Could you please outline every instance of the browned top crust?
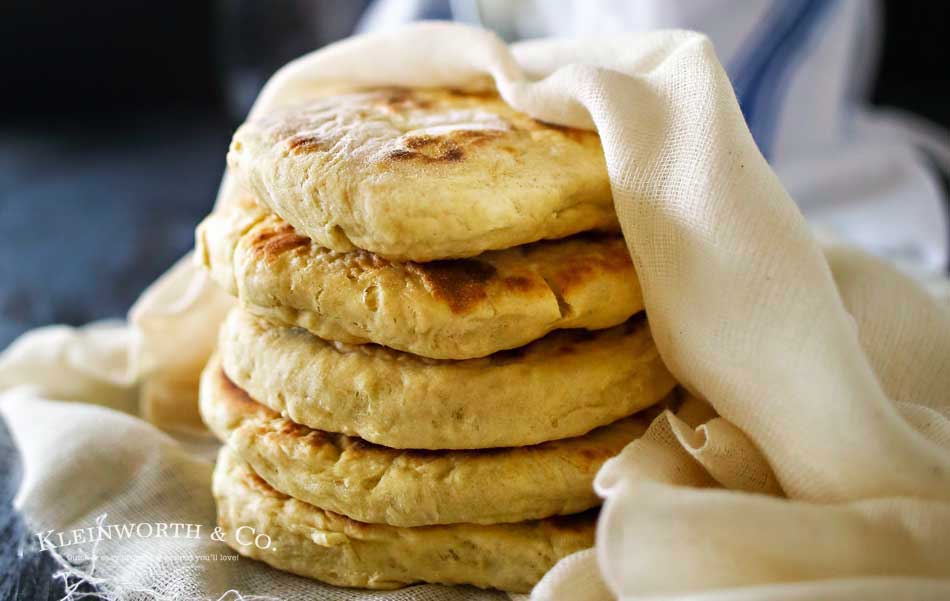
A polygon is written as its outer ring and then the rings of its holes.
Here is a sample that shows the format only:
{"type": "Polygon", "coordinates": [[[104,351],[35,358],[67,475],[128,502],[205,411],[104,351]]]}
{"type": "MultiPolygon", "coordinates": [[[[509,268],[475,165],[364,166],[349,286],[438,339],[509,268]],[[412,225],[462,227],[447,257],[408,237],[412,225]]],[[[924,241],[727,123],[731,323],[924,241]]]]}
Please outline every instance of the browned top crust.
{"type": "Polygon", "coordinates": [[[197,232],[198,257],[221,285],[241,299],[249,311],[281,324],[301,326],[326,339],[350,343],[374,342],[427,357],[461,359],[476,357],[523,345],[555,329],[574,328],[599,329],[619,324],[644,307],[637,279],[624,239],[617,235],[590,232],[559,240],[544,241],[464,259],[400,263],[363,250],[340,252],[319,246],[277,216],[260,207],[250,196],[239,196],[205,220],[197,232]]]}
{"type": "Polygon", "coordinates": [[[346,271],[348,277],[358,277],[385,270],[400,269],[419,281],[432,298],[445,304],[456,314],[465,314],[474,310],[480,303],[489,302],[489,294],[501,292],[529,297],[552,290],[560,297],[610,274],[617,274],[635,280],[635,274],[626,245],[620,236],[604,234],[579,234],[569,239],[539,242],[494,254],[520,255],[527,263],[536,258],[553,264],[542,273],[510,275],[499,271],[493,261],[493,254],[480,258],[435,261],[423,263],[412,262],[394,263],[367,251],[340,253],[316,246],[308,238],[298,235],[291,225],[274,220],[256,227],[248,247],[264,261],[277,262],[284,253],[294,252],[297,257],[318,259],[346,271]],[[552,249],[560,249],[556,262],[544,254],[552,249]]]}
{"type": "MultiPolygon", "coordinates": [[[[390,161],[417,161],[422,164],[457,163],[469,159],[480,147],[499,148],[509,153],[516,153],[516,147],[502,143],[520,132],[551,132],[580,145],[599,143],[599,135],[595,132],[547,123],[513,112],[503,111],[507,114],[493,114],[492,128],[467,129],[463,127],[453,127],[426,133],[408,133],[402,137],[401,145],[374,156],[374,162],[383,163],[390,161]]],[[[390,86],[348,96],[346,100],[358,106],[353,115],[356,119],[371,119],[379,113],[392,117],[411,118],[420,111],[431,111],[499,107],[504,104],[496,92],[488,91],[447,90],[447,94],[432,90],[422,90],[390,86]]],[[[334,133],[323,135],[319,133],[327,106],[339,101],[337,96],[331,99],[313,101],[311,105],[300,106],[260,119],[257,123],[275,146],[284,148],[287,154],[300,155],[331,152],[337,140],[334,133]]]]}
{"type": "Polygon", "coordinates": [[[600,140],[595,132],[546,124],[516,111],[491,92],[471,93],[457,90],[383,88],[345,94],[317,96],[245,123],[235,134],[227,160],[235,177],[265,205],[320,246],[343,252],[361,248],[390,259],[422,261],[472,257],[484,251],[507,248],[544,239],[560,238],[587,230],[619,230],[600,140]]]}

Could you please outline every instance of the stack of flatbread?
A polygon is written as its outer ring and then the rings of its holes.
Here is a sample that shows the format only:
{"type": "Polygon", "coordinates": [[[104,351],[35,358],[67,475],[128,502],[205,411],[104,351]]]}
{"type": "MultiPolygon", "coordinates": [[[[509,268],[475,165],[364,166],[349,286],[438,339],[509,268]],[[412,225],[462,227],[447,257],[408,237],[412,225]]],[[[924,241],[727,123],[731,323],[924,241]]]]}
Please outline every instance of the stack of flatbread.
{"type": "Polygon", "coordinates": [[[559,558],[592,545],[598,500],[591,483],[600,465],[647,429],[645,410],[667,399],[676,384],[653,346],[634,269],[618,227],[600,140],[595,133],[543,124],[515,111],[490,91],[375,89],[314,97],[247,122],[235,133],[228,156],[230,185],[218,207],[197,229],[197,257],[218,283],[241,301],[222,326],[217,353],[203,373],[200,410],[207,425],[224,443],[213,482],[220,524],[236,551],[294,573],[345,586],[392,588],[415,582],[460,583],[527,592],[559,558]]]}

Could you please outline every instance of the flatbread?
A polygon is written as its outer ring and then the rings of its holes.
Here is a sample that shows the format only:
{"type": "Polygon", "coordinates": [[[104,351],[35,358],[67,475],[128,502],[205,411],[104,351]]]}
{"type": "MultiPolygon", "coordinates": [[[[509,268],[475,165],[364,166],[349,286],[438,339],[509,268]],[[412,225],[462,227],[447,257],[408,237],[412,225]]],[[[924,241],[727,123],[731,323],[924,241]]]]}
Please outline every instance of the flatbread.
{"type": "Polygon", "coordinates": [[[354,344],[371,342],[435,359],[469,359],[521,346],[557,329],[574,328],[599,329],[617,325],[643,309],[642,293],[624,241],[619,235],[588,234],[485,253],[475,258],[421,263],[395,263],[365,251],[339,252],[326,249],[297,234],[287,222],[259,206],[252,197],[237,195],[206,218],[196,231],[197,258],[221,287],[238,297],[248,311],[280,324],[305,328],[321,338],[354,344]]]}
{"type": "Polygon", "coordinates": [[[637,417],[626,418],[578,437],[529,446],[504,449],[457,451],[427,451],[391,449],[339,434],[326,433],[299,425],[261,405],[229,380],[215,357],[202,375],[200,403],[202,417],[210,429],[275,489],[303,501],[359,521],[405,527],[469,522],[484,524],[522,521],[581,512],[601,504],[591,485],[600,465],[646,431],[649,422],[637,417]]]}
{"type": "Polygon", "coordinates": [[[282,328],[235,308],[222,325],[219,344],[222,367],[230,379],[253,398],[297,423],[319,430],[348,434],[386,447],[422,449],[464,449],[521,446],[580,435],[630,415],[663,399],[675,387],[675,380],[662,363],[642,314],[615,328],[594,331],[560,330],[524,347],[478,359],[449,361],[422,358],[376,345],[349,345],[327,342],[302,329],[282,328]]]}
{"type": "Polygon", "coordinates": [[[375,589],[391,589],[418,582],[471,585],[525,593],[560,559],[572,553],[593,546],[596,512],[512,524],[482,525],[462,524],[408,528],[360,523],[276,492],[225,446],[219,455],[213,481],[213,491],[218,511],[218,523],[225,535],[225,542],[240,554],[263,561],[276,568],[336,585],[375,589]]]}
{"type": "Polygon", "coordinates": [[[409,90],[388,88],[347,94],[317,96],[243,124],[234,135],[227,163],[240,183],[302,234],[323,247],[345,252],[360,248],[392,260],[424,261],[475,256],[487,250],[500,249],[595,229],[619,230],[600,140],[596,133],[544,124],[512,109],[493,92],[468,92],[444,89],[409,90]]]}

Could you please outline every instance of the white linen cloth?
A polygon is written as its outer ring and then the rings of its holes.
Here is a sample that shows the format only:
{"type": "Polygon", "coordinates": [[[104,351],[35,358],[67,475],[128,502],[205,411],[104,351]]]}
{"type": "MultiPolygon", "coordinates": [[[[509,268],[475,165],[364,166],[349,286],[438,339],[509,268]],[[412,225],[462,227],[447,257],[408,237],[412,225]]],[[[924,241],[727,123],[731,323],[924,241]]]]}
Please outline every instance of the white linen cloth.
{"type": "MultiPolygon", "coordinates": [[[[842,246],[822,250],[799,211],[752,141],[729,82],[707,38],[691,32],[670,31],[585,41],[541,40],[507,47],[490,33],[464,26],[427,23],[338,43],[285,66],[264,88],[252,112],[258,115],[328,84],[468,85],[491,76],[507,102],[541,120],[600,131],[617,209],[641,283],[654,337],[667,366],[690,391],[713,406],[692,399],[676,414],[659,415],[646,435],[605,465],[594,484],[605,500],[595,549],[565,559],[535,588],[534,599],[821,599],[948,598],[950,590],[950,312],[917,284],[883,262],[842,246]]],[[[116,326],[42,330],[26,336],[0,357],[0,381],[7,387],[0,408],[24,454],[25,476],[18,503],[41,530],[87,527],[104,511],[111,521],[212,522],[208,484],[209,464],[189,441],[176,441],[142,420],[89,403],[128,408],[128,386],[144,380],[142,413],[168,426],[194,427],[193,380],[227,300],[184,261],[148,291],[132,313],[133,331],[116,326]]],[[[152,556],[162,553],[224,551],[209,540],[102,541],[102,554],[148,551],[134,560],[103,559],[96,567],[99,585],[120,597],[145,589],[165,598],[216,598],[229,590],[289,599],[387,597],[325,587],[245,562],[186,562],[173,570],[161,569],[152,556]]],[[[388,594],[395,599],[491,598],[492,593],[424,586],[388,594]]]]}

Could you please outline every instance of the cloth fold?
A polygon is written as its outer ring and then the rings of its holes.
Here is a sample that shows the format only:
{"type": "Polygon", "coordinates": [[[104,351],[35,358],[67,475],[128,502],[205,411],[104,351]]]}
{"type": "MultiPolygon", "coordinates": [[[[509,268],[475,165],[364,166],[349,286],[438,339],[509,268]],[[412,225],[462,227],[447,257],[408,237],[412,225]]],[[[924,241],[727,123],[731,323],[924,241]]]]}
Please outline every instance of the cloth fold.
{"type": "MultiPolygon", "coordinates": [[[[595,550],[566,558],[547,575],[531,596],[536,599],[805,599],[939,598],[950,586],[950,352],[950,318],[947,307],[893,268],[852,248],[822,247],[752,141],[729,82],[706,37],[680,30],[582,41],[541,40],[508,47],[485,30],[427,22],[401,30],[349,39],[292,62],[271,78],[251,112],[255,116],[331,87],[354,85],[496,87],[508,103],[536,118],[564,125],[597,129],[602,139],[618,214],[641,284],[654,337],[663,359],[692,395],[677,412],[658,415],[647,434],[605,465],[594,486],[605,499],[595,550]]],[[[95,403],[101,390],[69,370],[59,388],[13,388],[0,405],[23,449],[27,475],[19,505],[42,528],[84,527],[102,511],[133,521],[137,512],[177,519],[211,520],[205,469],[183,446],[136,419],[80,404],[63,405],[26,397],[46,393],[95,403]],[[82,505],[50,511],[62,490],[43,485],[52,476],[86,491],[82,505]],[[57,442],[76,427],[84,433],[69,445],[70,453],[57,452],[57,442]],[[193,475],[171,478],[168,472],[180,469],[193,475]]],[[[194,431],[193,379],[213,344],[218,317],[229,302],[186,260],[152,287],[132,312],[131,356],[124,383],[143,385],[141,414],[168,429],[194,431]]],[[[122,581],[125,591],[145,587],[168,599],[181,592],[213,598],[228,588],[295,599],[319,594],[333,600],[362,596],[277,574],[257,564],[188,563],[172,576],[144,562],[120,565],[99,564],[99,576],[122,581]]],[[[84,330],[70,337],[0,358],[0,383],[51,382],[64,354],[50,348],[85,337],[84,330]],[[23,357],[37,357],[36,370],[24,364],[23,357]],[[10,364],[31,377],[14,377],[10,364]]],[[[492,594],[425,586],[392,593],[392,598],[447,599],[492,594]]],[[[71,354],[79,363],[118,365],[113,353],[71,354]]]]}

